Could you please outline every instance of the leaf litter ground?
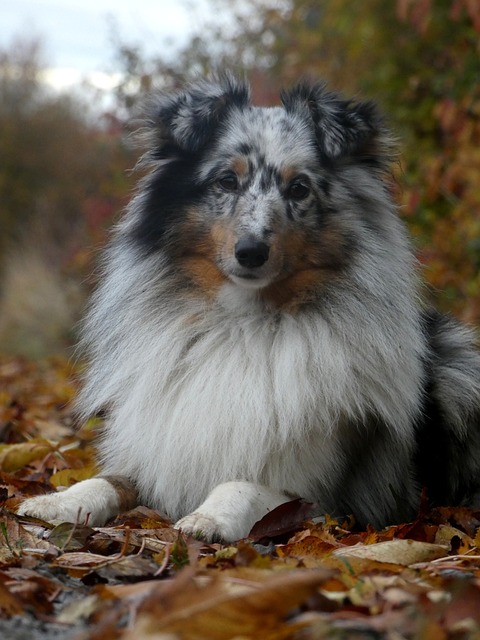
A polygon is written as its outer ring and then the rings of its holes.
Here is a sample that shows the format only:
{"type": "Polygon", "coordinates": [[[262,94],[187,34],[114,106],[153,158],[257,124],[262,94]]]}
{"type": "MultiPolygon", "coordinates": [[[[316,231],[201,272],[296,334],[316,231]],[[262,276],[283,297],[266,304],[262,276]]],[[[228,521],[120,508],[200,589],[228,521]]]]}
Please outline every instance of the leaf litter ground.
{"type": "Polygon", "coordinates": [[[102,527],[90,527],[87,523],[51,523],[15,515],[15,506],[24,498],[64,487],[95,474],[95,434],[101,427],[101,419],[76,428],[71,404],[76,388],[74,372],[64,360],[35,363],[16,358],[0,358],[0,638],[23,639],[69,638],[76,640],[223,640],[342,639],[441,640],[480,639],[480,512],[462,508],[424,509],[415,521],[379,531],[355,529],[353,521],[312,518],[312,507],[299,500],[281,506],[256,525],[248,538],[233,545],[209,544],[180,534],[163,515],[142,505],[102,527]]]}

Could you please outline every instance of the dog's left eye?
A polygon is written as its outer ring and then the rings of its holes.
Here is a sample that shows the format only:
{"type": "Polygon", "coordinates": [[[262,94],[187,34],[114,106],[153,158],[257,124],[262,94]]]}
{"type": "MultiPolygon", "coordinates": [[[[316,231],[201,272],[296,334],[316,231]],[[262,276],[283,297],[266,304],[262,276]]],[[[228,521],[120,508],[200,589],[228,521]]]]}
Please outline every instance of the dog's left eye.
{"type": "Polygon", "coordinates": [[[217,181],[220,186],[223,190],[232,192],[237,190],[239,185],[237,176],[234,173],[222,175],[217,181]]]}
{"type": "Polygon", "coordinates": [[[301,181],[298,180],[291,183],[288,187],[286,191],[286,195],[288,199],[300,201],[305,199],[310,193],[310,189],[308,185],[301,181]]]}

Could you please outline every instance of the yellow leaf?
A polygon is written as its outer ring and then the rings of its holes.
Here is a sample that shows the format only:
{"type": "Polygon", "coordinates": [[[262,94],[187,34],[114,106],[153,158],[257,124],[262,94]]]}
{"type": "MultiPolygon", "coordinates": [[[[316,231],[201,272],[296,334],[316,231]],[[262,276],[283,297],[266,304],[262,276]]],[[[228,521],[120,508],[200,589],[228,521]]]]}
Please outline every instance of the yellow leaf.
{"type": "Polygon", "coordinates": [[[480,527],[479,527],[476,532],[474,543],[476,548],[480,549],[480,527]]]}
{"type": "Polygon", "coordinates": [[[57,488],[63,486],[68,487],[77,482],[94,477],[98,472],[96,465],[88,465],[78,469],[67,469],[61,470],[53,474],[50,479],[50,483],[57,488]]]}
{"type": "Polygon", "coordinates": [[[37,438],[23,443],[0,446],[0,469],[6,472],[13,472],[27,465],[36,460],[42,459],[48,454],[54,451],[57,448],[51,443],[45,439],[37,438]]]}

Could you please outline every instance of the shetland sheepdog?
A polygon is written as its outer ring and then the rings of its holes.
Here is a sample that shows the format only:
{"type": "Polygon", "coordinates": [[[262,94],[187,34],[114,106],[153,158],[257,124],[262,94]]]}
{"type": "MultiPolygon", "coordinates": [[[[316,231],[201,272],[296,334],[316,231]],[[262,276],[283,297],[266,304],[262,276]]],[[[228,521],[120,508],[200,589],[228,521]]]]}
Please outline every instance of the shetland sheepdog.
{"type": "Polygon", "coordinates": [[[75,520],[80,516],[96,526],[140,501],[164,512],[186,533],[229,541],[247,536],[253,524],[270,510],[298,496],[331,514],[353,514],[359,524],[379,527],[415,517],[423,486],[432,504],[478,504],[480,477],[480,357],[469,329],[423,305],[413,250],[392,198],[389,173],[395,145],[373,103],[348,101],[319,84],[302,83],[281,94],[281,107],[252,107],[248,85],[228,75],[195,83],[176,93],[153,96],[140,134],[148,148],[139,164],[148,169],[114,234],[103,261],[103,277],[86,318],[84,336],[89,368],[79,402],[85,415],[104,410],[108,416],[99,446],[102,474],[60,492],[26,499],[18,511],[47,519],[75,520]]]}

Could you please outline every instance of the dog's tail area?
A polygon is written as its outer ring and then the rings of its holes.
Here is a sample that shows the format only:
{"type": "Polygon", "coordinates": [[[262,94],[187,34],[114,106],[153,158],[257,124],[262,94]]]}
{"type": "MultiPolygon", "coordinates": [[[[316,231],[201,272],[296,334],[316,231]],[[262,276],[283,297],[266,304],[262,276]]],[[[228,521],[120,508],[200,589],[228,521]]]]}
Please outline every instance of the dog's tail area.
{"type": "Polygon", "coordinates": [[[480,352],[477,347],[474,334],[470,329],[435,311],[429,311],[424,314],[424,325],[430,347],[429,357],[426,365],[428,374],[423,416],[417,431],[419,481],[427,490],[430,501],[434,504],[467,504],[480,506],[480,352]]]}

